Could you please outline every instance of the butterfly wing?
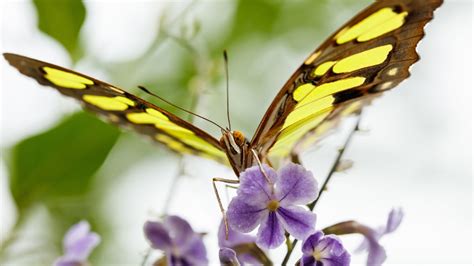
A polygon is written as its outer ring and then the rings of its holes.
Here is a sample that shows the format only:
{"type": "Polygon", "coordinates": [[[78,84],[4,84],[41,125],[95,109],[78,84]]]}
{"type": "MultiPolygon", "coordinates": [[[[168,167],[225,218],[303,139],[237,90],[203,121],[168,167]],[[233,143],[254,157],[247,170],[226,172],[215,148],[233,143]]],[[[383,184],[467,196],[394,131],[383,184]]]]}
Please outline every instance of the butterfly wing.
{"type": "Polygon", "coordinates": [[[262,158],[275,157],[283,158],[301,151],[301,147],[319,140],[344,117],[357,112],[364,106],[370,104],[373,98],[394,87],[409,76],[409,67],[419,59],[415,47],[424,35],[424,25],[432,19],[434,10],[442,4],[442,0],[379,0],[361,12],[339,29],[308,57],[301,67],[294,73],[279,92],[264,116],[251,142],[252,147],[257,150],[262,158]]]}
{"type": "Polygon", "coordinates": [[[6,53],[3,57],[23,74],[33,78],[41,84],[55,88],[62,94],[76,99],[82,104],[84,108],[104,118],[111,123],[124,127],[130,128],[139,133],[148,136],[154,141],[164,144],[173,151],[183,154],[193,154],[210,158],[222,162],[226,162],[226,156],[216,139],[198,128],[174,115],[136,96],[114,86],[79,73],[51,64],[19,55],[6,53]]]}

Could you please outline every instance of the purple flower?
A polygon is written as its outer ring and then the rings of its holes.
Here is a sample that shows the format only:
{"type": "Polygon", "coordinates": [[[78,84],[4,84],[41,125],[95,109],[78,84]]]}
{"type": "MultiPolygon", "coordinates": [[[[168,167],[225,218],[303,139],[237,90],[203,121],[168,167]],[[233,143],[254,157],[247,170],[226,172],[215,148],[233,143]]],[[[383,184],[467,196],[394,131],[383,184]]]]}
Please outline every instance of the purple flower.
{"type": "Polygon", "coordinates": [[[240,264],[237,258],[235,251],[229,248],[220,248],[219,253],[219,258],[221,265],[226,266],[240,266],[240,264]]]}
{"type": "Polygon", "coordinates": [[[344,248],[342,244],[338,238],[334,235],[324,235],[323,231],[319,231],[314,234],[308,237],[303,244],[302,248],[303,256],[300,260],[300,265],[303,266],[315,265],[316,266],[345,266],[350,264],[350,255],[344,248]]]}
{"type": "Polygon", "coordinates": [[[284,235],[286,231],[297,239],[304,239],[315,231],[314,228],[316,220],[316,215],[300,205],[306,204],[314,200],[317,196],[317,183],[312,174],[301,166],[294,164],[288,164],[277,173],[269,167],[264,165],[266,176],[260,171],[258,165],[247,169],[240,175],[240,185],[237,191],[237,196],[233,198],[228,207],[228,216],[229,224],[233,229],[242,233],[246,233],[250,232],[259,226],[256,243],[263,248],[275,248],[282,244],[285,239],[284,235]]]}
{"type": "Polygon", "coordinates": [[[177,216],[167,216],[162,223],[160,222],[149,221],[144,224],[144,232],[146,237],[149,241],[152,248],[164,251],[168,265],[204,265],[208,263],[205,246],[202,239],[201,235],[193,231],[193,230],[187,221],[177,216]]]}
{"type": "Polygon", "coordinates": [[[368,250],[368,254],[367,265],[372,266],[381,265],[386,259],[386,254],[385,250],[379,243],[380,238],[387,234],[394,232],[399,226],[401,222],[403,217],[403,213],[401,209],[392,209],[389,214],[388,219],[386,225],[380,227],[375,229],[371,228],[367,226],[363,226],[363,234],[365,238],[362,243],[356,251],[368,250]]]}
{"type": "Polygon", "coordinates": [[[63,241],[64,255],[57,259],[54,263],[55,266],[81,266],[88,265],[87,261],[90,254],[93,250],[100,242],[100,236],[94,232],[90,232],[90,224],[86,221],[80,221],[80,222],[72,226],[65,235],[63,241]]]}

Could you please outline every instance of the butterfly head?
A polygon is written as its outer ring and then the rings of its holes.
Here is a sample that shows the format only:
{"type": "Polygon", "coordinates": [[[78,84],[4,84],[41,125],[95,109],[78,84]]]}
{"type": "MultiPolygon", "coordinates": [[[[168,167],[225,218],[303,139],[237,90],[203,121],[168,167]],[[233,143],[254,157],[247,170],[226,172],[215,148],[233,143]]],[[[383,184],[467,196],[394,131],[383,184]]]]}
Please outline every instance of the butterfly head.
{"type": "Polygon", "coordinates": [[[228,151],[232,154],[240,154],[243,152],[244,146],[245,146],[249,143],[242,132],[235,130],[233,131],[227,130],[223,131],[222,132],[222,136],[220,140],[221,145],[228,151]]]}

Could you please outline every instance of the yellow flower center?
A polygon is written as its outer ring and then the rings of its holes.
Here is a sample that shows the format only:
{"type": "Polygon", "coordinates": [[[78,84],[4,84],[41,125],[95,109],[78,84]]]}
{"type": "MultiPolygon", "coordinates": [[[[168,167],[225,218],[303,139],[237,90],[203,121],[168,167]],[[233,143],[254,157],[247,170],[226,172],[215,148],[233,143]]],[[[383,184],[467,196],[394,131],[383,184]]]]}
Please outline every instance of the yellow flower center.
{"type": "Polygon", "coordinates": [[[320,261],[321,260],[323,256],[321,252],[319,250],[315,250],[313,253],[313,257],[314,257],[316,261],[320,261]]]}
{"type": "Polygon", "coordinates": [[[279,205],[279,202],[275,200],[273,200],[269,202],[267,206],[267,207],[270,211],[274,211],[278,209],[279,205]]]}

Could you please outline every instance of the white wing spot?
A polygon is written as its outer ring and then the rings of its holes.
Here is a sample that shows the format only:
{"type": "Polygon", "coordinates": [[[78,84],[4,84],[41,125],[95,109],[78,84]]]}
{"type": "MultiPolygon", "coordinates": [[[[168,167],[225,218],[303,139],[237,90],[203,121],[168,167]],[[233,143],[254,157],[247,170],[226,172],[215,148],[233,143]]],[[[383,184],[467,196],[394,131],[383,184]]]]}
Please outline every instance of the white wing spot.
{"type": "Polygon", "coordinates": [[[393,68],[391,69],[386,73],[390,76],[395,76],[398,72],[398,68],[393,68]]]}
{"type": "Polygon", "coordinates": [[[380,85],[379,90],[382,91],[389,89],[393,84],[393,82],[389,81],[390,82],[386,82],[380,85]]]}

